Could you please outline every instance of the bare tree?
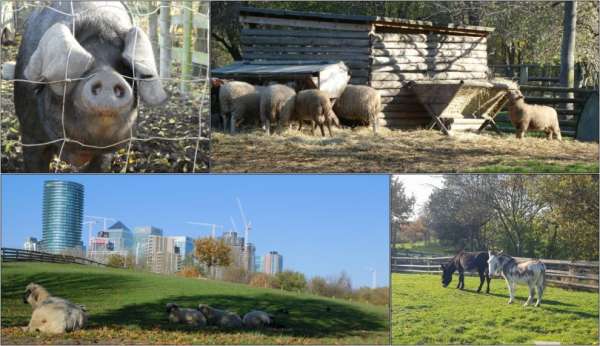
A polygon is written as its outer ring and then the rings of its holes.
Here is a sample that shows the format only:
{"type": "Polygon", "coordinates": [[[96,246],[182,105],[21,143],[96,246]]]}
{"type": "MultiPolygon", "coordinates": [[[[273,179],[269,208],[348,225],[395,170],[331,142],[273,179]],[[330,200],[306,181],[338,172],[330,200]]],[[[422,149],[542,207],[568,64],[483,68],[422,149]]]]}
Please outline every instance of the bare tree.
{"type": "MultiPolygon", "coordinates": [[[[562,86],[573,88],[575,83],[574,78],[575,48],[577,16],[577,1],[564,1],[564,15],[563,32],[561,52],[561,59],[560,82],[562,86]]],[[[574,93],[567,93],[565,97],[574,98],[574,93]]],[[[573,109],[573,104],[571,103],[567,104],[567,109],[573,109]]]]}
{"type": "Polygon", "coordinates": [[[161,69],[159,73],[161,78],[170,78],[171,76],[170,70],[171,64],[171,45],[172,45],[170,33],[171,21],[170,5],[170,1],[166,0],[161,0],[161,6],[159,20],[159,31],[160,65],[159,69],[161,69]]]}

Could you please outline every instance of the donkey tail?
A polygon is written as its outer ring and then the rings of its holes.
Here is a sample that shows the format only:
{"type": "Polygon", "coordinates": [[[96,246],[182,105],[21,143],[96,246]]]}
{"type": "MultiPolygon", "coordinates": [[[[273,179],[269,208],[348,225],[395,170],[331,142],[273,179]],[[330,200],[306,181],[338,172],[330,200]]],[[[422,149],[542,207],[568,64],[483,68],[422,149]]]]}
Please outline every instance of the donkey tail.
{"type": "Polygon", "coordinates": [[[546,286],[546,267],[544,263],[540,261],[541,271],[541,286],[543,290],[546,286]]]}

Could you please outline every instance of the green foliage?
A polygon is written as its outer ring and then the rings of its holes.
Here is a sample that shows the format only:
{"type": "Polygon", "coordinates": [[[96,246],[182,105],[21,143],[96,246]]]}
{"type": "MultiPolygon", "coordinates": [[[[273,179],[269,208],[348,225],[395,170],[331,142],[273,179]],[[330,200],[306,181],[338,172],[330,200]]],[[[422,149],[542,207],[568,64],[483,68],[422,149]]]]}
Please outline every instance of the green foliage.
{"type": "Polygon", "coordinates": [[[303,273],[287,270],[276,274],[273,280],[273,287],[282,289],[288,291],[298,291],[296,292],[304,291],[307,285],[307,281],[303,273]]]}
{"type": "Polygon", "coordinates": [[[132,256],[124,256],[116,254],[112,254],[114,255],[110,255],[107,259],[107,264],[110,266],[124,268],[133,268],[134,264],[134,260],[132,256]]]}
{"type": "Polygon", "coordinates": [[[598,333],[599,309],[597,292],[580,292],[551,287],[546,288],[542,305],[538,308],[521,306],[527,298],[528,292],[527,285],[517,285],[515,304],[508,305],[508,291],[504,281],[493,279],[490,284],[490,294],[475,293],[480,278],[472,277],[465,277],[466,290],[462,291],[454,288],[442,288],[439,275],[392,274],[392,344],[481,344],[490,345],[513,344],[532,344],[537,341],[556,342],[563,344],[598,344],[598,333]]]}
{"type": "Polygon", "coordinates": [[[18,262],[20,263],[2,263],[1,284],[2,344],[20,343],[25,344],[92,344],[314,344],[382,344],[387,342],[389,337],[388,310],[382,307],[270,289],[264,289],[217,281],[156,274],[109,268],[75,265],[18,262]],[[19,327],[27,324],[31,314],[31,306],[22,303],[22,296],[26,285],[32,281],[42,284],[52,294],[86,306],[89,312],[89,326],[83,331],[56,336],[22,332],[19,327]],[[268,329],[258,332],[245,330],[225,331],[210,327],[198,332],[196,328],[168,323],[164,306],[169,302],[176,302],[183,307],[195,307],[201,302],[241,314],[257,308],[274,314],[279,309],[289,310],[289,314],[278,317],[284,329],[268,329]]]}
{"type": "Polygon", "coordinates": [[[516,256],[587,260],[598,260],[598,177],[590,175],[472,175],[450,175],[445,177],[444,185],[432,193],[424,211],[426,227],[432,231],[442,244],[455,250],[464,249],[473,251],[494,248],[506,250],[510,254],[516,256]]]}
{"type": "Polygon", "coordinates": [[[408,196],[405,190],[403,183],[398,179],[392,177],[391,182],[391,210],[392,238],[391,242],[396,243],[399,239],[399,234],[406,225],[410,216],[412,215],[414,208],[415,200],[415,196],[408,196]]]}

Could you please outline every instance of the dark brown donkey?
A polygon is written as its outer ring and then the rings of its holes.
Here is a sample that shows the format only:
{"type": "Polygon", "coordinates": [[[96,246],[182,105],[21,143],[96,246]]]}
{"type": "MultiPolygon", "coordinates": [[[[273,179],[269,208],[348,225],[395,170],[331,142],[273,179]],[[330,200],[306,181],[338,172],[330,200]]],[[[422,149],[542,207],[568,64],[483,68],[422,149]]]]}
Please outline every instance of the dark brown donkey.
{"type": "Polygon", "coordinates": [[[461,252],[455,256],[446,264],[440,264],[443,271],[442,276],[442,283],[443,287],[447,287],[452,280],[453,273],[458,270],[459,274],[459,282],[457,288],[462,290],[464,287],[464,272],[478,272],[480,279],[480,284],[477,292],[480,292],[484,282],[484,277],[487,283],[486,293],[489,293],[489,285],[491,278],[488,271],[487,261],[489,257],[488,252],[461,252]]]}

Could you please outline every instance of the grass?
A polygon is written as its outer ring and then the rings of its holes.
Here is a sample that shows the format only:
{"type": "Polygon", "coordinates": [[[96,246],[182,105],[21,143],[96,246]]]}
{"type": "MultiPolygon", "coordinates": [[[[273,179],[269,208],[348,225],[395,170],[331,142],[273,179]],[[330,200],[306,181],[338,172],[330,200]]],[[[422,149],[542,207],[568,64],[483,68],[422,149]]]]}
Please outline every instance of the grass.
{"type": "Polygon", "coordinates": [[[508,305],[508,291],[504,280],[492,279],[490,286],[490,294],[475,293],[480,279],[473,277],[465,277],[465,291],[455,289],[455,280],[450,284],[449,288],[443,288],[438,275],[392,274],[392,343],[398,344],[532,344],[537,341],[556,342],[563,344],[598,344],[598,293],[573,291],[547,286],[541,307],[522,307],[528,295],[526,284],[517,285],[516,300],[512,305],[508,305]]]}
{"type": "Polygon", "coordinates": [[[376,137],[370,130],[364,127],[354,130],[337,128],[333,138],[310,135],[308,131],[302,133],[293,129],[281,135],[266,136],[259,130],[233,135],[213,132],[211,142],[211,172],[302,172],[309,173],[320,172],[428,172],[523,172],[534,173],[557,172],[597,173],[599,169],[598,160],[598,143],[583,142],[567,139],[562,142],[530,137],[520,140],[509,134],[500,136],[490,132],[479,135],[474,133],[457,133],[449,138],[438,131],[419,130],[407,131],[382,129],[376,137]]]}
{"type": "Polygon", "coordinates": [[[96,268],[89,266],[22,262],[18,263],[2,263],[2,344],[27,344],[50,343],[54,344],[93,343],[112,344],[116,343],[169,344],[343,344],[383,344],[389,342],[389,328],[387,308],[276,290],[253,288],[246,285],[161,275],[117,269],[96,268]],[[89,326],[84,330],[60,336],[42,335],[22,332],[19,327],[27,325],[31,312],[30,306],[21,302],[25,286],[30,282],[42,284],[50,293],[86,306],[90,313],[89,326]],[[253,309],[261,309],[272,313],[282,308],[289,309],[289,315],[276,315],[285,328],[259,331],[239,330],[220,330],[214,327],[198,330],[183,326],[168,324],[165,308],[167,302],[176,302],[184,307],[196,307],[200,302],[242,314],[253,309]]]}

